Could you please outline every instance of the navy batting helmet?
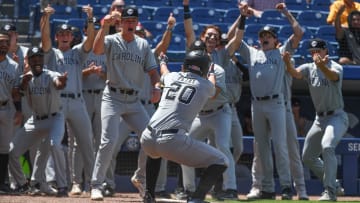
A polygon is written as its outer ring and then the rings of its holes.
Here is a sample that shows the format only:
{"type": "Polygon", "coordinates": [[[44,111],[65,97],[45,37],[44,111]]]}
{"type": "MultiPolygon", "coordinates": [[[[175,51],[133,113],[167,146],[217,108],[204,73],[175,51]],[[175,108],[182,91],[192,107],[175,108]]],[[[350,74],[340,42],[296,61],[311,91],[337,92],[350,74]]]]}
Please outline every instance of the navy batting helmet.
{"type": "Polygon", "coordinates": [[[200,75],[203,76],[207,74],[209,69],[210,63],[210,58],[206,52],[202,50],[192,50],[194,51],[190,51],[186,56],[184,62],[184,69],[190,72],[192,72],[200,75]]]}

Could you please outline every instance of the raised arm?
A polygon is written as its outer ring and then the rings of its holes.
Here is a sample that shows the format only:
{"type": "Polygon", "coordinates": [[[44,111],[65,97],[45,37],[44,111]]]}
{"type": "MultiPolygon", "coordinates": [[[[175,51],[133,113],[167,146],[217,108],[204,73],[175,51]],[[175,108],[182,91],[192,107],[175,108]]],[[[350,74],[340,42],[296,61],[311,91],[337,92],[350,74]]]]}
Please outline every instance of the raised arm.
{"type": "Polygon", "coordinates": [[[157,45],[155,49],[155,55],[157,55],[159,56],[161,52],[166,53],[169,46],[171,40],[173,27],[175,26],[176,20],[172,13],[171,12],[167,22],[167,27],[163,35],[161,40],[157,45]]]}
{"type": "Polygon", "coordinates": [[[82,7],[82,11],[86,13],[87,15],[87,24],[88,24],[86,32],[87,33],[87,37],[84,42],[83,44],[83,48],[85,52],[87,52],[91,51],[93,44],[95,36],[94,25],[93,12],[93,8],[89,5],[82,7]]]}
{"type": "Polygon", "coordinates": [[[285,51],[283,55],[282,54],[285,65],[286,71],[293,77],[298,79],[302,79],[303,77],[301,73],[298,69],[295,69],[292,62],[291,61],[291,56],[289,52],[287,51],[285,51]]]}
{"type": "Polygon", "coordinates": [[[342,15],[345,9],[345,5],[342,5],[338,11],[337,15],[336,13],[335,24],[336,35],[336,39],[338,39],[339,40],[344,38],[344,33],[341,23],[340,18],[341,20],[341,15],[342,15]]]}
{"type": "Polygon", "coordinates": [[[186,41],[186,46],[189,48],[193,42],[194,42],[196,38],[195,33],[193,29],[193,25],[192,18],[190,13],[189,0],[183,0],[184,12],[184,26],[186,41]]]}
{"type": "Polygon", "coordinates": [[[93,52],[98,55],[100,55],[104,53],[104,47],[105,47],[104,43],[105,37],[109,32],[110,25],[116,21],[116,19],[120,19],[120,16],[118,15],[122,15],[118,12],[114,12],[111,14],[109,14],[104,17],[102,26],[95,37],[93,45],[93,52]]]}
{"type": "Polygon", "coordinates": [[[43,14],[40,20],[40,25],[41,37],[42,49],[45,51],[43,52],[48,52],[51,48],[52,46],[50,30],[50,17],[55,11],[49,4],[44,10],[43,14]]]}
{"type": "Polygon", "coordinates": [[[248,14],[248,8],[247,4],[238,4],[239,9],[240,11],[240,15],[233,25],[235,28],[235,25],[237,25],[235,31],[235,36],[227,39],[231,39],[230,40],[226,46],[227,49],[230,56],[233,56],[236,50],[239,49],[240,46],[244,35],[244,31],[246,18],[248,14]]]}
{"type": "Polygon", "coordinates": [[[304,33],[300,25],[294,17],[288,10],[285,3],[280,3],[276,5],[276,9],[277,9],[286,16],[289,22],[292,27],[293,31],[294,34],[290,37],[290,39],[292,43],[292,48],[297,48],[302,38],[304,33]]]}

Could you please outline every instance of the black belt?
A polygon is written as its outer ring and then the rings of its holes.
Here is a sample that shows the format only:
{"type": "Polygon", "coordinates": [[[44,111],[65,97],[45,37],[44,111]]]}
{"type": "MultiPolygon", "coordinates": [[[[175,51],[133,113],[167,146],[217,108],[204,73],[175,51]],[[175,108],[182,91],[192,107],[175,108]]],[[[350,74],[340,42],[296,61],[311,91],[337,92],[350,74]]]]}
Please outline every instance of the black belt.
{"type": "MultiPolygon", "coordinates": [[[[161,134],[175,134],[180,130],[178,129],[166,129],[164,130],[159,130],[158,132],[161,134]]],[[[152,132],[156,130],[155,129],[148,125],[147,128],[148,130],[152,132]]]]}
{"type": "Polygon", "coordinates": [[[89,90],[84,90],[81,92],[86,93],[92,94],[92,93],[96,94],[100,94],[102,91],[102,89],[97,89],[91,90],[93,89],[87,89],[89,90]]]}
{"type": "Polygon", "coordinates": [[[137,95],[138,93],[139,92],[133,89],[127,89],[119,88],[109,87],[111,91],[116,92],[120,92],[122,94],[133,95],[137,95]]]}
{"type": "Polygon", "coordinates": [[[57,115],[57,112],[51,114],[50,115],[36,116],[35,117],[36,120],[43,120],[47,119],[51,116],[53,116],[57,115]]]}
{"type": "Polygon", "coordinates": [[[280,96],[277,94],[274,95],[261,97],[254,97],[252,98],[258,101],[263,101],[277,98],[280,96]]]}
{"type": "Polygon", "coordinates": [[[7,99],[6,101],[2,101],[0,102],[0,106],[4,106],[7,105],[8,101],[7,99]]]}
{"type": "Polygon", "coordinates": [[[223,108],[225,106],[223,105],[222,105],[218,107],[217,108],[208,110],[203,110],[199,112],[202,114],[208,114],[214,112],[223,108]]]}
{"type": "Polygon", "coordinates": [[[74,99],[81,96],[81,94],[80,93],[76,94],[72,93],[61,93],[61,95],[59,96],[66,98],[70,98],[74,99]]]}
{"type": "Polygon", "coordinates": [[[149,100],[147,101],[145,101],[145,100],[141,100],[141,103],[144,105],[148,105],[153,103],[149,100]]]}
{"type": "Polygon", "coordinates": [[[331,115],[335,113],[335,111],[328,111],[326,112],[317,112],[317,115],[323,117],[323,116],[327,116],[331,115]]]}

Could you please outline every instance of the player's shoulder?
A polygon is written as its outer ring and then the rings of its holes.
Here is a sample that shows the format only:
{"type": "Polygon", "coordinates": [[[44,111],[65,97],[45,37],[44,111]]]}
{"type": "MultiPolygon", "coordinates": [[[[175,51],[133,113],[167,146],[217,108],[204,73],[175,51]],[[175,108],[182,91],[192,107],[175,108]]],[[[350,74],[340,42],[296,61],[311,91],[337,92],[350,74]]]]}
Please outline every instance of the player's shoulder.
{"type": "Polygon", "coordinates": [[[7,55],[6,56],[8,63],[9,66],[16,67],[18,66],[18,63],[12,59],[12,58],[7,55]]]}

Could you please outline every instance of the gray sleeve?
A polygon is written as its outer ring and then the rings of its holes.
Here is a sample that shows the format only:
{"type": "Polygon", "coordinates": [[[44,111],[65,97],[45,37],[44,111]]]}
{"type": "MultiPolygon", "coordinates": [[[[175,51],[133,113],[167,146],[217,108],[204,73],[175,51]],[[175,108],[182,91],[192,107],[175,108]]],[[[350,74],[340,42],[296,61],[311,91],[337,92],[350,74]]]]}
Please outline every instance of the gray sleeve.
{"type": "Polygon", "coordinates": [[[310,63],[306,63],[306,64],[301,65],[296,69],[299,70],[300,70],[300,72],[305,80],[308,80],[309,78],[309,71],[310,73],[309,69],[310,63]]]}

